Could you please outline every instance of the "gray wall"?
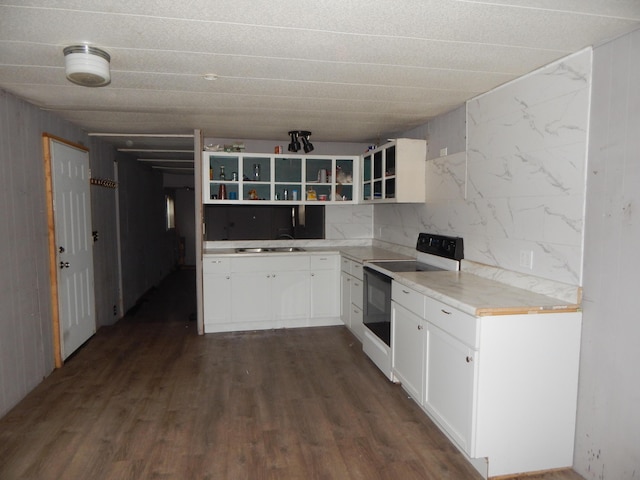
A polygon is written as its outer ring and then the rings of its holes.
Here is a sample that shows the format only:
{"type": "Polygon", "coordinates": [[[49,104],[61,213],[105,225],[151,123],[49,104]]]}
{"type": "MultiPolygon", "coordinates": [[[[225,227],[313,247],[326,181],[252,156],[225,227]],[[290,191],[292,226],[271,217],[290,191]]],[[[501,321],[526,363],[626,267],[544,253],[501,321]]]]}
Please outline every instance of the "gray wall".
{"type": "MultiPolygon", "coordinates": [[[[88,137],[80,129],[0,89],[0,232],[0,367],[0,417],[4,414],[53,370],[52,326],[48,256],[48,239],[42,144],[42,134],[46,132],[73,142],[91,146],[90,159],[92,172],[101,172],[97,176],[113,178],[112,169],[113,155],[111,147],[98,141],[89,143],[88,137]]],[[[113,232],[115,228],[113,204],[115,199],[115,190],[92,187],[92,215],[96,220],[96,229],[104,233],[93,251],[96,270],[96,318],[99,326],[113,321],[112,305],[117,295],[117,284],[114,274],[115,263],[111,263],[115,248],[113,232]],[[112,306],[108,312],[104,305],[112,306]]]]}
{"type": "Polygon", "coordinates": [[[640,30],[594,49],[593,64],[591,118],[587,178],[583,282],[584,291],[583,312],[583,336],[581,357],[575,463],[576,470],[587,479],[630,479],[640,477],[640,377],[637,366],[640,335],[640,325],[637,300],[640,268],[640,223],[636,217],[640,198],[640,30]]]}
{"type": "MultiPolygon", "coordinates": [[[[115,150],[106,142],[88,136],[79,128],[0,89],[0,268],[2,272],[0,279],[0,416],[4,415],[53,370],[52,309],[50,294],[47,221],[42,144],[42,134],[46,132],[73,142],[89,146],[90,165],[93,178],[114,179],[115,150]]],[[[118,304],[119,291],[117,258],[116,195],[120,195],[120,203],[125,220],[124,228],[127,236],[122,243],[124,258],[124,296],[128,306],[133,305],[139,296],[162,279],[175,263],[175,250],[171,235],[164,230],[164,196],[161,176],[121,156],[120,183],[118,190],[91,185],[92,229],[98,231],[99,239],[94,245],[94,275],[97,327],[113,324],[124,312],[113,313],[113,306],[118,304]]]]}

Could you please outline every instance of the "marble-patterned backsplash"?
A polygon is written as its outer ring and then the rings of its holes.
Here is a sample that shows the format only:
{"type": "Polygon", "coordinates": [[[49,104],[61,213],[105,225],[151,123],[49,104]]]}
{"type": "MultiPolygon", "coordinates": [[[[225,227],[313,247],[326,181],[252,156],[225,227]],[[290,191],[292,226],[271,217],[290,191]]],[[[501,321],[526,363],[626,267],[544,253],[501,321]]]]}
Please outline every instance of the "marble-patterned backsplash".
{"type": "Polygon", "coordinates": [[[585,49],[469,101],[466,106],[467,151],[427,161],[427,202],[423,205],[382,205],[375,207],[374,239],[411,246],[421,231],[464,237],[465,259],[499,268],[572,285],[580,285],[582,278],[582,249],[586,159],[591,77],[592,50],[585,49]],[[527,256],[532,256],[531,268],[524,264],[527,256]]]}

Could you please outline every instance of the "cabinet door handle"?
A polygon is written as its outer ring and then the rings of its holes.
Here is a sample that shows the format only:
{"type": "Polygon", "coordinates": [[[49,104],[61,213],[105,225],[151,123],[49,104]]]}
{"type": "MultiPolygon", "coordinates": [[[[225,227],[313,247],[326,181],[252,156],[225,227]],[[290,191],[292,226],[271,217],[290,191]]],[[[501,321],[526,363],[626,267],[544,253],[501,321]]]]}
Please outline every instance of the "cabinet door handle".
{"type": "Polygon", "coordinates": [[[230,279],[230,276],[228,276],[224,277],[228,280],[230,279]]]}
{"type": "Polygon", "coordinates": [[[403,289],[402,292],[405,294],[409,294],[410,292],[406,290],[403,289]]]}
{"type": "Polygon", "coordinates": [[[355,282],[354,283],[354,284],[357,288],[359,285],[359,283],[355,282]]]}
{"type": "Polygon", "coordinates": [[[267,278],[271,278],[271,275],[267,275],[267,278]]]}
{"type": "Polygon", "coordinates": [[[312,278],[314,275],[315,277],[315,273],[311,273],[312,278]]]}
{"type": "Polygon", "coordinates": [[[443,309],[441,309],[442,312],[447,315],[450,315],[452,312],[447,311],[443,309]]]}
{"type": "Polygon", "coordinates": [[[423,326],[422,325],[418,325],[417,328],[418,330],[422,330],[423,328],[423,326]]]}
{"type": "Polygon", "coordinates": [[[472,356],[466,356],[466,363],[470,363],[472,362],[473,358],[472,356]]]}

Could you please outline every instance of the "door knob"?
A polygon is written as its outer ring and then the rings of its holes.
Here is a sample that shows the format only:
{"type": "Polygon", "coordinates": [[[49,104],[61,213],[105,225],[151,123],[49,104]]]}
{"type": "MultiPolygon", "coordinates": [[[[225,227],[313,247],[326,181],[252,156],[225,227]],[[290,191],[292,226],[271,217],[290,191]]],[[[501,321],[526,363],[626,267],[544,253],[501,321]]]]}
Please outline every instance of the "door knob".
{"type": "Polygon", "coordinates": [[[65,252],[65,248],[62,246],[60,246],[59,249],[59,253],[63,253],[65,252]]]}

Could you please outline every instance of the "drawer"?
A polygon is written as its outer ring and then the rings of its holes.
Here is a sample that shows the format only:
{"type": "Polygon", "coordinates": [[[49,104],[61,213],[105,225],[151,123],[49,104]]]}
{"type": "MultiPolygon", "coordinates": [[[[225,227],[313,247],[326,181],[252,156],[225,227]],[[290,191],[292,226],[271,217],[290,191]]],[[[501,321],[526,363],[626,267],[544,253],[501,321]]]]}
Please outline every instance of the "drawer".
{"type": "Polygon", "coordinates": [[[338,267],[339,255],[333,254],[324,254],[322,255],[310,255],[310,268],[313,272],[313,270],[337,270],[338,267]]]}
{"type": "Polygon", "coordinates": [[[361,309],[363,308],[363,280],[353,277],[352,276],[351,283],[351,303],[361,309]]]}
{"type": "Polygon", "coordinates": [[[425,318],[425,295],[394,281],[392,281],[392,300],[417,315],[421,318],[425,318]]]}
{"type": "Polygon", "coordinates": [[[479,324],[480,320],[476,317],[463,312],[431,298],[427,297],[425,304],[426,309],[424,318],[429,322],[443,330],[472,348],[478,348],[479,340],[479,324]]]}
{"type": "Polygon", "coordinates": [[[363,279],[363,267],[362,263],[354,261],[344,257],[341,257],[341,269],[342,271],[351,275],[361,280],[363,279]]]}
{"type": "Polygon", "coordinates": [[[228,273],[230,270],[230,257],[215,257],[203,256],[203,273],[228,273]]]}
{"type": "Polygon", "coordinates": [[[358,262],[352,261],[351,264],[351,275],[358,279],[363,280],[363,264],[358,262]]]}
{"type": "Polygon", "coordinates": [[[345,272],[346,273],[351,274],[351,265],[352,261],[351,260],[346,258],[347,257],[341,257],[341,271],[345,272]]]}

